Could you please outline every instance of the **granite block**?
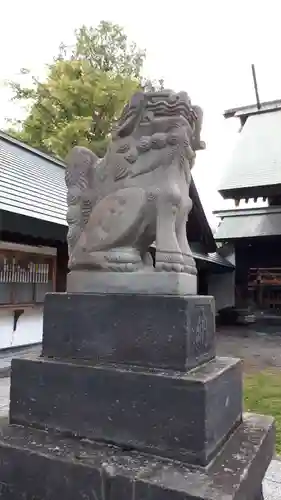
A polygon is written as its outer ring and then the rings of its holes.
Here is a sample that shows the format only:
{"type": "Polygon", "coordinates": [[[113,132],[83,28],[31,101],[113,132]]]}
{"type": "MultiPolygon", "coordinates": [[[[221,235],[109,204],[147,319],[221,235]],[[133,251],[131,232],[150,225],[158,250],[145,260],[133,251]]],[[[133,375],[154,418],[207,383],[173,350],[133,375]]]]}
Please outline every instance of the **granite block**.
{"type": "Polygon", "coordinates": [[[0,436],[0,483],[1,499],[6,500],[89,500],[133,500],[216,500],[220,499],[235,500],[260,500],[261,484],[265,473],[270,462],[274,447],[274,427],[272,418],[246,414],[243,422],[236,430],[208,468],[204,469],[191,468],[185,465],[138,453],[79,439],[69,438],[50,432],[10,425],[1,419],[0,436]]]}
{"type": "Polygon", "coordinates": [[[196,464],[206,465],[214,455],[241,419],[242,403],[241,364],[239,360],[226,358],[218,358],[187,373],[155,370],[145,371],[139,368],[82,364],[42,359],[35,360],[21,359],[14,359],[12,363],[10,415],[11,423],[37,426],[41,428],[54,429],[62,432],[115,444],[126,448],[149,452],[161,456],[196,464]]]}
{"type": "Polygon", "coordinates": [[[47,357],[84,359],[99,362],[115,363],[185,371],[213,359],[215,355],[215,336],[214,301],[213,297],[195,296],[162,296],[107,294],[55,294],[46,295],[44,310],[43,335],[43,355],[47,357]]]}

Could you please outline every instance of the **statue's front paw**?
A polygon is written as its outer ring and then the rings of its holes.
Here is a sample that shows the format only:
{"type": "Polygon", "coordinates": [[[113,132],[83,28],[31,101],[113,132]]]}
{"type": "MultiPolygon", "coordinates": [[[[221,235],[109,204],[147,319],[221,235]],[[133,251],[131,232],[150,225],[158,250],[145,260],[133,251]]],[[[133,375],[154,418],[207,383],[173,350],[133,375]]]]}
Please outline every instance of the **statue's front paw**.
{"type": "Polygon", "coordinates": [[[156,254],[156,260],[155,267],[156,271],[175,272],[183,272],[184,270],[184,261],[183,257],[181,253],[173,252],[172,253],[163,251],[157,251],[156,254]]]}
{"type": "Polygon", "coordinates": [[[184,264],[184,272],[190,274],[196,275],[197,274],[197,270],[196,266],[195,261],[192,255],[188,254],[183,254],[184,264]]]}

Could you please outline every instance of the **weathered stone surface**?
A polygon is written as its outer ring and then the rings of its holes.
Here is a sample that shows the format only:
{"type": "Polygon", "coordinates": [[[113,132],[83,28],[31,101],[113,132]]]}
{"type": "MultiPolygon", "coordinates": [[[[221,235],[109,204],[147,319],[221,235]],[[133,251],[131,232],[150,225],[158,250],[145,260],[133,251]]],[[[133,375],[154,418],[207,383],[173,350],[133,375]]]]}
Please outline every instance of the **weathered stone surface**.
{"type": "Polygon", "coordinates": [[[30,425],[49,428],[142,451],[191,463],[206,465],[229,434],[241,419],[242,408],[241,365],[239,360],[224,358],[218,358],[187,373],[167,371],[145,371],[135,368],[120,368],[116,366],[99,366],[77,365],[76,363],[41,360],[14,359],[12,365],[10,417],[12,423],[30,425]]]}
{"type": "Polygon", "coordinates": [[[165,368],[184,371],[214,358],[215,350],[214,298],[199,296],[174,297],[102,294],[47,294],[45,301],[43,332],[43,355],[58,358],[66,358],[87,359],[93,362],[106,362],[137,365],[146,367],[165,368]]]}
{"type": "Polygon", "coordinates": [[[75,439],[67,439],[57,434],[13,426],[7,426],[5,422],[1,422],[0,451],[0,477],[1,499],[6,500],[85,500],[115,500],[116,498],[124,500],[187,500],[216,500],[220,499],[235,500],[260,500],[257,495],[261,488],[262,480],[270,461],[274,446],[274,430],[272,418],[246,414],[244,420],[227,442],[220,453],[206,470],[191,469],[185,465],[167,461],[132,452],[75,439]]]}
{"type": "MultiPolygon", "coordinates": [[[[137,92],[125,107],[113,135],[105,157],[99,161],[95,154],[85,148],[74,147],[67,159],[66,177],[68,209],[67,218],[69,226],[68,240],[70,257],[69,269],[90,269],[106,271],[136,272],[143,268],[153,270],[152,260],[148,258],[148,248],[155,240],[156,244],[156,270],[163,272],[171,271],[189,274],[195,284],[196,266],[187,240],[186,223],[192,207],[189,191],[191,180],[191,169],[195,160],[195,151],[206,148],[200,137],[203,115],[201,108],[192,105],[189,97],[185,92],[175,93],[169,89],[158,92],[137,92]]],[[[197,293],[193,286],[190,294],[197,293]]]]}
{"type": "Polygon", "coordinates": [[[126,294],[164,295],[176,295],[180,296],[189,295],[196,295],[197,291],[197,278],[196,274],[192,274],[172,272],[166,273],[153,270],[132,273],[126,272],[121,273],[111,272],[101,272],[85,270],[74,270],[69,273],[67,277],[67,292],[72,293],[87,292],[105,294],[105,293],[126,294]]]}

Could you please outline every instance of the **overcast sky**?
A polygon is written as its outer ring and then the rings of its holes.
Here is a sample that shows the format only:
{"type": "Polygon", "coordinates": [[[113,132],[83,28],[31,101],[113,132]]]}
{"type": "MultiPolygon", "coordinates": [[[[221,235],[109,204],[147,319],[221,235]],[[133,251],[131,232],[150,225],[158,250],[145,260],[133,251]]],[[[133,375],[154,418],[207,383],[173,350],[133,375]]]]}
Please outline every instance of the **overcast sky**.
{"type": "MultiPolygon", "coordinates": [[[[281,15],[281,0],[176,0],[172,2],[119,0],[103,0],[99,2],[91,0],[70,1],[66,0],[50,0],[41,3],[36,0],[14,0],[1,4],[0,32],[0,81],[16,77],[21,67],[31,68],[35,74],[43,74],[44,64],[49,62],[56,53],[60,42],[72,43],[74,30],[83,24],[96,25],[101,19],[121,23],[129,36],[140,46],[147,49],[146,75],[152,78],[163,78],[167,87],[187,91],[195,103],[203,107],[205,115],[203,138],[207,144],[207,151],[199,153],[194,170],[194,176],[206,213],[212,222],[211,211],[222,207],[222,202],[216,190],[223,169],[235,145],[239,123],[235,120],[226,120],[221,116],[225,108],[255,103],[250,64],[255,62],[261,100],[269,100],[281,97],[280,19],[281,15]]],[[[19,109],[9,103],[9,92],[0,86],[0,127],[5,126],[5,117],[16,118],[21,114],[19,109]]]]}

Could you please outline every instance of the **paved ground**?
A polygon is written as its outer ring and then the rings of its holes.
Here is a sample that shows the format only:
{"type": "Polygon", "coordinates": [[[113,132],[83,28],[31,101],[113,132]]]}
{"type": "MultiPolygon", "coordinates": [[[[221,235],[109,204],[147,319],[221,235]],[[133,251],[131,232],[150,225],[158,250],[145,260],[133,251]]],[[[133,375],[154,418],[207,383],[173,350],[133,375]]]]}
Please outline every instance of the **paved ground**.
{"type": "Polygon", "coordinates": [[[10,383],[10,379],[8,378],[4,378],[0,379],[0,417],[6,416],[8,414],[9,408],[9,399],[10,383]]]}
{"type": "Polygon", "coordinates": [[[273,460],[267,472],[266,478],[265,478],[263,487],[264,495],[264,500],[281,500],[281,461],[273,460]]]}
{"type": "Polygon", "coordinates": [[[219,328],[217,332],[217,354],[223,356],[237,357],[242,359],[244,363],[244,370],[248,372],[254,370],[261,370],[267,368],[274,367],[281,368],[281,336],[269,336],[261,333],[257,333],[247,328],[219,328]]]}
{"type": "Polygon", "coordinates": [[[12,350],[8,350],[0,351],[0,378],[6,377],[10,375],[10,373],[11,361],[13,357],[18,357],[22,358],[27,357],[34,354],[39,355],[41,351],[41,345],[37,345],[35,346],[34,346],[16,349],[12,350]]]}

